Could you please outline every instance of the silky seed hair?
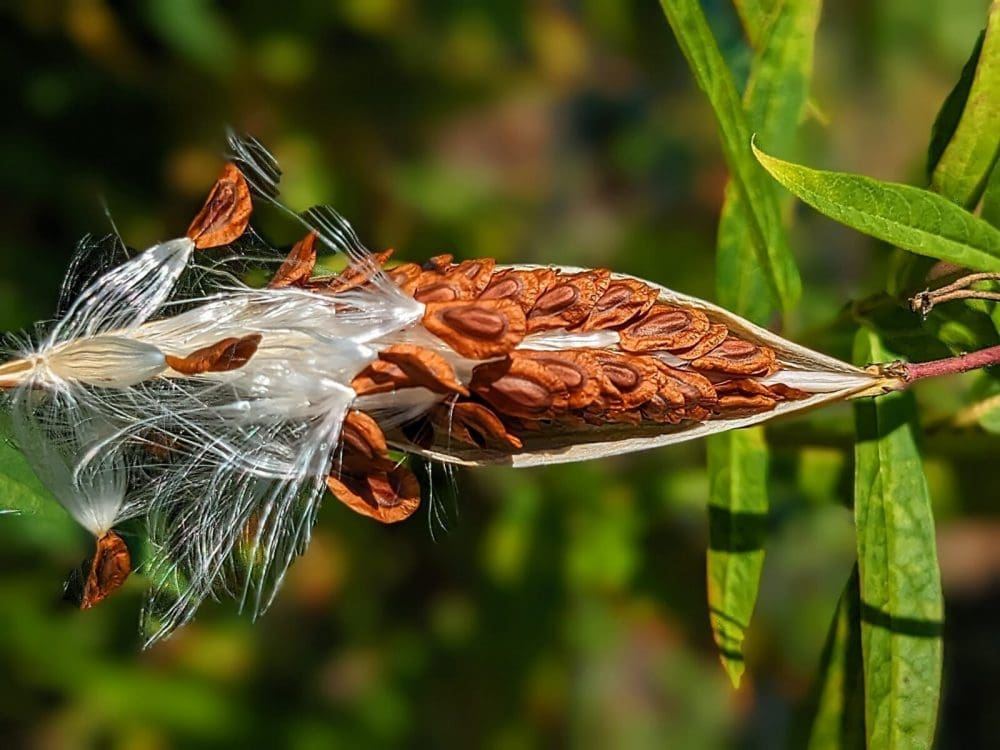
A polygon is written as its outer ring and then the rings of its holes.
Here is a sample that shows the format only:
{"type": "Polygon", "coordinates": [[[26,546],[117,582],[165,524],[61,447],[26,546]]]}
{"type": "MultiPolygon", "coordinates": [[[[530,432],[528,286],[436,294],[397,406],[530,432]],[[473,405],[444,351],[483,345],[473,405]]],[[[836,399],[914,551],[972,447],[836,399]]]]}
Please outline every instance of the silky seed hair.
{"type": "Polygon", "coordinates": [[[151,584],[142,624],[149,644],[191,619],[204,598],[233,597],[254,616],[270,605],[293,558],[304,551],[325,491],[358,512],[388,524],[410,517],[421,503],[421,485],[405,460],[407,453],[449,465],[505,464],[523,466],[581,460],[656,447],[739,427],[889,387],[886,378],[793,344],[710,303],[607,269],[524,266],[500,267],[491,259],[456,261],[449,255],[391,265],[391,250],[373,255],[332,207],[315,207],[298,216],[277,202],[278,165],[258,142],[233,136],[233,157],[185,234],[125,259],[120,242],[86,241],[66,283],[73,296],[52,328],[0,368],[17,442],[54,497],[98,540],[81,605],[92,606],[121,585],[129,570],[128,552],[112,529],[129,517],[145,517],[152,556],[143,569],[151,584]],[[249,227],[254,193],[293,216],[305,226],[306,235],[283,257],[249,227]],[[328,277],[313,274],[320,250],[346,256],[346,270],[328,277]],[[253,264],[270,266],[270,280],[264,288],[248,287],[246,269],[253,264]]]}

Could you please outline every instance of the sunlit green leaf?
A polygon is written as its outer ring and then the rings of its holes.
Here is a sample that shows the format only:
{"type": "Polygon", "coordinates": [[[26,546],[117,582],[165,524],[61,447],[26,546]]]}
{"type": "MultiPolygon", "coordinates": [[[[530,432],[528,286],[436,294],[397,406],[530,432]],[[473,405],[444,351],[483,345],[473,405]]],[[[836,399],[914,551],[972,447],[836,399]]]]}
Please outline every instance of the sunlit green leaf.
{"type": "Polygon", "coordinates": [[[775,179],[803,201],[830,217],[857,230],[915,253],[951,262],[957,265],[983,271],[1000,271],[1000,231],[940,195],[908,185],[884,182],[860,175],[813,169],[769,156],[754,145],[754,154],[775,179]]]}
{"type": "Polygon", "coordinates": [[[66,515],[62,508],[40,482],[20,451],[11,444],[7,439],[0,435],[0,513],[20,513],[44,520],[65,521],[66,515]]]}
{"type": "MultiPolygon", "coordinates": [[[[930,498],[914,436],[916,415],[913,397],[908,393],[895,393],[855,405],[857,436],[855,486],[855,515],[860,576],[862,637],[864,667],[866,730],[869,748],[930,748],[933,742],[940,694],[942,649],[943,603],[930,498]]],[[[856,362],[886,361],[893,358],[873,332],[862,329],[855,339],[856,362]]]]}
{"type": "MultiPolygon", "coordinates": [[[[748,30],[756,24],[768,23],[765,42],[754,59],[744,101],[750,122],[756,133],[773,147],[785,150],[793,140],[806,105],[812,69],[815,33],[819,20],[821,4],[819,0],[786,0],[776,10],[751,3],[740,13],[748,30]]],[[[755,252],[748,226],[751,219],[738,191],[730,183],[726,189],[717,242],[717,287],[720,304],[759,324],[766,324],[774,306],[764,272],[755,261],[755,252]]]]}
{"type": "MultiPolygon", "coordinates": [[[[973,207],[978,201],[1000,150],[1000,4],[994,3],[990,12],[986,29],[977,48],[965,69],[957,88],[956,98],[960,96],[963,80],[971,76],[961,115],[942,149],[931,177],[931,188],[967,208],[973,207]],[[974,72],[968,69],[974,64],[974,72]]],[[[931,148],[931,159],[935,156],[936,141],[943,140],[944,128],[936,129],[931,148]]]]}
{"type": "Polygon", "coordinates": [[[1000,228],[1000,161],[994,167],[983,194],[981,206],[981,218],[995,227],[1000,228]]]}
{"type": "Polygon", "coordinates": [[[811,720],[806,747],[810,750],[863,750],[865,746],[864,699],[858,570],[856,565],[842,594],[828,632],[821,661],[819,679],[813,691],[809,714],[811,720]]]}
{"type": "Polygon", "coordinates": [[[710,480],[709,512],[710,546],[708,554],[708,597],[712,630],[724,666],[734,686],[738,687],[745,668],[742,645],[756,601],[765,552],[763,548],[768,507],[767,484],[767,452],[762,428],[733,431],[715,436],[707,444],[708,468],[710,480]]]}
{"type": "Polygon", "coordinates": [[[723,148],[737,192],[750,208],[747,214],[747,226],[754,246],[756,259],[765,271],[770,289],[785,310],[790,309],[801,295],[801,282],[782,227],[777,195],[751,156],[749,149],[750,129],[739,94],[699,4],[681,0],[661,0],[661,5],[700,88],[706,92],[715,113],[723,148]]]}

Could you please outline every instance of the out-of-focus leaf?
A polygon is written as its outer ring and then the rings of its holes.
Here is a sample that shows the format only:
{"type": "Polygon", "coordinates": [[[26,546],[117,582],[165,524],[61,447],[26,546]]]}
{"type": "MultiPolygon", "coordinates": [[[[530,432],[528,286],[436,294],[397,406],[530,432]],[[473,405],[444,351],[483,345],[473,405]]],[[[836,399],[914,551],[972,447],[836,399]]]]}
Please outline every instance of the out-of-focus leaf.
{"type": "MultiPolygon", "coordinates": [[[[764,525],[769,505],[767,489],[768,452],[761,429],[712,436],[707,443],[708,465],[711,487],[709,519],[712,542],[707,559],[708,595],[712,630],[724,666],[734,686],[738,687],[745,665],[741,646],[757,599],[764,558],[764,525]]],[[[752,40],[751,26],[766,37],[754,59],[744,101],[753,127],[770,137],[790,139],[796,130],[806,102],[812,65],[814,36],[819,16],[820,0],[788,0],[775,9],[762,3],[744,3],[739,12],[752,40]]],[[[717,291],[721,304],[761,325],[766,324],[776,305],[762,268],[757,263],[749,229],[752,216],[732,181],[727,185],[717,238],[717,291]]]]}
{"type": "MultiPolygon", "coordinates": [[[[792,141],[806,104],[812,70],[815,35],[821,8],[821,0],[788,0],[775,9],[751,2],[740,12],[749,35],[751,26],[763,35],[764,29],[757,25],[767,23],[766,37],[754,59],[744,99],[750,122],[756,133],[774,148],[784,151],[792,141]]],[[[754,246],[747,228],[750,218],[737,190],[730,183],[726,188],[717,241],[717,286],[720,304],[761,325],[765,325],[773,307],[766,277],[755,261],[754,246]]]]}
{"type": "Polygon", "coordinates": [[[943,102],[932,126],[931,139],[928,148],[926,171],[928,180],[932,179],[944,151],[957,128],[967,101],[980,57],[985,30],[979,36],[969,58],[963,67],[958,80],[943,102]]]}
{"type": "Polygon", "coordinates": [[[828,632],[822,656],[819,678],[811,697],[809,714],[811,719],[806,746],[809,750],[861,750],[865,749],[864,694],[860,613],[859,571],[855,566],[840,599],[828,632]]]}
{"type": "MultiPolygon", "coordinates": [[[[981,43],[961,75],[964,80],[969,73],[968,67],[974,66],[960,117],[946,141],[931,175],[931,188],[967,208],[973,207],[979,200],[1000,150],[1000,2],[993,2],[981,43]]],[[[935,156],[936,140],[943,140],[946,133],[944,128],[934,131],[929,162],[935,156]]],[[[961,79],[956,89],[963,87],[961,79]]],[[[944,107],[949,106],[950,96],[944,107]]]]}
{"type": "Polygon", "coordinates": [[[1000,228],[1000,161],[994,167],[983,194],[981,208],[981,218],[995,227],[1000,228]]]}
{"type": "Polygon", "coordinates": [[[781,5],[781,0],[734,0],[734,5],[750,45],[756,50],[760,50],[765,43],[766,32],[775,15],[776,5],[781,5]]]}
{"type": "MultiPolygon", "coordinates": [[[[857,436],[855,486],[855,506],[861,598],[861,633],[864,664],[866,731],[869,748],[929,748],[933,744],[940,693],[941,676],[943,603],[930,498],[914,436],[915,406],[911,393],[894,393],[855,405],[857,436]]],[[[892,358],[875,333],[862,328],[855,340],[855,361],[886,361],[892,358]]]]}
{"type": "Polygon", "coordinates": [[[859,231],[916,253],[980,271],[1000,271],[1000,231],[940,195],[908,185],[884,182],[860,175],[812,169],[773,157],[753,146],[757,158],[773,177],[799,198],[831,218],[859,231]]]}
{"type": "Polygon", "coordinates": [[[757,261],[764,270],[770,289],[786,311],[795,305],[801,294],[801,280],[781,225],[780,211],[776,193],[756,165],[750,153],[750,127],[734,82],[699,4],[680,0],[661,0],[661,5],[700,88],[705,91],[713,108],[720,131],[721,143],[738,193],[750,209],[747,213],[747,227],[752,240],[757,261]]]}
{"type": "Polygon", "coordinates": [[[763,547],[768,509],[767,482],[767,451],[761,427],[744,430],[737,430],[714,436],[707,444],[708,468],[710,480],[709,511],[710,544],[707,568],[710,621],[722,663],[734,686],[738,687],[745,668],[742,645],[756,601],[765,553],[763,547]]]}
{"type": "Polygon", "coordinates": [[[21,452],[0,435],[0,513],[21,513],[40,519],[59,522],[65,521],[66,513],[38,479],[21,452]]]}

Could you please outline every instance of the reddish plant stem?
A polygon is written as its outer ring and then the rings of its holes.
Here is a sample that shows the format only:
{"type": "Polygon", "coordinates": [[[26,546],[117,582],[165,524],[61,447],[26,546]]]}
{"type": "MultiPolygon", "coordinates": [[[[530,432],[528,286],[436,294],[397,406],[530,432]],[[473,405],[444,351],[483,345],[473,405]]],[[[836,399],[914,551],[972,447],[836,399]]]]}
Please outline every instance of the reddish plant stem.
{"type": "Polygon", "coordinates": [[[919,363],[901,363],[902,378],[907,382],[911,382],[925,378],[962,373],[972,370],[1000,364],[1000,345],[984,349],[959,356],[919,363]]]}

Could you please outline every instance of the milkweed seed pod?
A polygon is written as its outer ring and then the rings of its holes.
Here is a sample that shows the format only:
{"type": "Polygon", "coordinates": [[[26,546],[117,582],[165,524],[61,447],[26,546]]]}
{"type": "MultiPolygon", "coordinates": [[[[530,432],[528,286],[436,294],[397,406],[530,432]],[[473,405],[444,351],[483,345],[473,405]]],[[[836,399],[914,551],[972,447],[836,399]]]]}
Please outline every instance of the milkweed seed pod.
{"type": "Polygon", "coordinates": [[[121,580],[128,559],[110,529],[125,518],[144,516],[154,557],[144,566],[153,590],[143,618],[151,642],[191,618],[204,597],[231,595],[256,614],[269,604],[293,557],[304,549],[325,490],[354,510],[386,523],[410,517],[420,503],[421,486],[404,461],[408,452],[446,463],[526,466],[581,460],[655,447],[749,425],[833,401],[898,387],[882,370],[865,371],[779,338],[716,306],[637,278],[598,269],[497,265],[491,260],[454,261],[449,255],[388,267],[391,251],[373,255],[362,246],[348,223],[327,207],[313,208],[298,217],[309,233],[282,259],[249,226],[252,192],[276,205],[278,167],[259,143],[233,137],[234,157],[186,233],[68,285],[73,300],[47,334],[0,368],[19,444],[40,477],[72,515],[105,543],[91,569],[95,602],[121,580]],[[326,277],[314,274],[318,251],[345,255],[346,270],[326,277]],[[275,270],[264,288],[249,287],[243,270],[272,257],[275,270]]]}

